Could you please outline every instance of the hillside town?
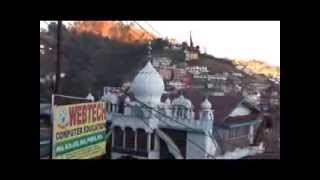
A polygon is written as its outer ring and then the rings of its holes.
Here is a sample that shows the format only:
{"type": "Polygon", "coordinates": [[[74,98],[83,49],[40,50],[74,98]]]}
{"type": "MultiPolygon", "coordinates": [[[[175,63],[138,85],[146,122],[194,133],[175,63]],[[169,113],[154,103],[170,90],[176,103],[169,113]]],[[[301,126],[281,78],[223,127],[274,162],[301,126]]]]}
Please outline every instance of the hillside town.
{"type": "MultiPolygon", "coordinates": [[[[182,44],[171,42],[155,50],[155,45],[148,37],[141,63],[137,67],[132,76],[118,83],[111,83],[100,86],[102,94],[89,89],[83,98],[88,102],[101,102],[105,104],[106,129],[111,135],[106,144],[106,154],[104,159],[280,159],[280,74],[268,74],[258,73],[249,69],[238,61],[232,61],[216,58],[203,52],[193,41],[191,32],[187,42],[182,44]],[[182,59],[177,58],[176,52],[184,55],[182,59]]],[[[52,103],[40,99],[40,158],[49,158],[52,116],[52,103]]],[[[48,74],[40,78],[40,85],[56,79],[53,74],[48,74]]],[[[44,55],[45,51],[49,52],[51,47],[46,48],[43,42],[40,46],[40,55],[44,55]]],[[[68,77],[68,73],[62,72],[60,78],[68,77]]]]}

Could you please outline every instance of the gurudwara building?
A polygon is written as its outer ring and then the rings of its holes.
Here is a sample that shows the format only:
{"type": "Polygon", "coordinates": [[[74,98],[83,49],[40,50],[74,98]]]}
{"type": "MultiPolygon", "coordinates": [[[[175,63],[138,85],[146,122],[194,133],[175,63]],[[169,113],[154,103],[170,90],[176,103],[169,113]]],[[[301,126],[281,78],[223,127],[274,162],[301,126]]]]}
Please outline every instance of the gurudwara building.
{"type": "Polygon", "coordinates": [[[211,96],[203,97],[200,93],[190,89],[186,89],[176,93],[166,93],[163,80],[149,60],[136,76],[130,86],[129,92],[124,94],[114,93],[110,90],[101,98],[108,103],[107,110],[107,127],[112,131],[111,150],[111,158],[115,159],[128,158],[126,157],[141,159],[209,159],[238,158],[260,152],[261,148],[254,144],[254,138],[261,121],[261,113],[255,108],[244,102],[242,96],[211,96]]]}

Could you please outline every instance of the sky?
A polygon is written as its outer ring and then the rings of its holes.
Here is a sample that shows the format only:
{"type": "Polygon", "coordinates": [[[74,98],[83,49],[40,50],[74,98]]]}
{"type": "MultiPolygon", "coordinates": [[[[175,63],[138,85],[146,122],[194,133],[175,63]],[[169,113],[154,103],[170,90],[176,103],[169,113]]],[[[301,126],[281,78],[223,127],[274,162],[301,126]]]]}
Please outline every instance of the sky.
{"type": "MultiPolygon", "coordinates": [[[[207,53],[217,57],[224,58],[248,60],[255,59],[266,62],[271,65],[280,66],[280,21],[136,21],[147,30],[156,33],[153,29],[160,33],[161,37],[165,38],[166,37],[175,39],[179,42],[187,41],[189,44],[189,37],[191,31],[194,45],[199,45],[202,52],[206,50],[207,53]],[[148,24],[152,26],[151,28],[148,24]]],[[[39,26],[44,26],[41,22],[39,26]]]]}

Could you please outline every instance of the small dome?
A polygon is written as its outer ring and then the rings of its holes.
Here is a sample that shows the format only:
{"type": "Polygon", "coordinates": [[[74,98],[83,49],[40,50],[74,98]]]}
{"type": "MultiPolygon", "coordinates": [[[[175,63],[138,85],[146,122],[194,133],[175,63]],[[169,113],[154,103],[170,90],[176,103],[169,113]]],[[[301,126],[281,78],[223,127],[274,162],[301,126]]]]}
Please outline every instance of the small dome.
{"type": "Polygon", "coordinates": [[[179,98],[174,99],[172,103],[174,105],[181,105],[185,106],[185,107],[190,109],[191,107],[192,109],[192,104],[190,100],[185,98],[182,94],[178,97],[179,98]]]}
{"type": "Polygon", "coordinates": [[[114,104],[117,104],[118,102],[118,98],[116,94],[115,96],[115,94],[108,91],[101,99],[105,101],[109,101],[114,104]]]}
{"type": "Polygon", "coordinates": [[[87,97],[85,98],[89,100],[94,101],[94,97],[90,92],[87,97]]]}
{"type": "Polygon", "coordinates": [[[187,100],[187,107],[189,108],[193,108],[192,102],[188,99],[187,100]]]}
{"type": "Polygon", "coordinates": [[[167,97],[166,101],[165,99],[165,104],[170,105],[171,103],[171,101],[169,97],[167,97]]]}
{"type": "Polygon", "coordinates": [[[203,109],[209,110],[213,107],[212,106],[209,100],[206,98],[201,105],[202,110],[203,109]]]}
{"type": "Polygon", "coordinates": [[[135,98],[145,103],[154,105],[159,104],[160,104],[161,95],[163,94],[164,90],[164,83],[162,78],[152,65],[150,61],[148,61],[148,62],[145,66],[138,74],[134,79],[131,85],[130,91],[134,94],[135,98]]]}
{"type": "Polygon", "coordinates": [[[126,96],[126,97],[124,101],[125,104],[129,104],[130,102],[131,101],[129,96],[126,96]]]}

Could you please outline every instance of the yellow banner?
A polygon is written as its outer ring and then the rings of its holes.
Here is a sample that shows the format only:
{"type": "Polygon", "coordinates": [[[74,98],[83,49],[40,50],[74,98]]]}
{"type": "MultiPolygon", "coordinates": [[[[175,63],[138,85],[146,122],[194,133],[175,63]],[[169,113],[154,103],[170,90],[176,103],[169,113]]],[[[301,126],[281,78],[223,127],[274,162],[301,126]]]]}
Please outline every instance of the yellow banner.
{"type": "Polygon", "coordinates": [[[97,102],[95,103],[86,103],[70,105],[60,106],[55,106],[53,109],[53,130],[52,159],[87,159],[95,157],[102,155],[106,153],[106,112],[105,103],[101,102],[97,102]]]}

